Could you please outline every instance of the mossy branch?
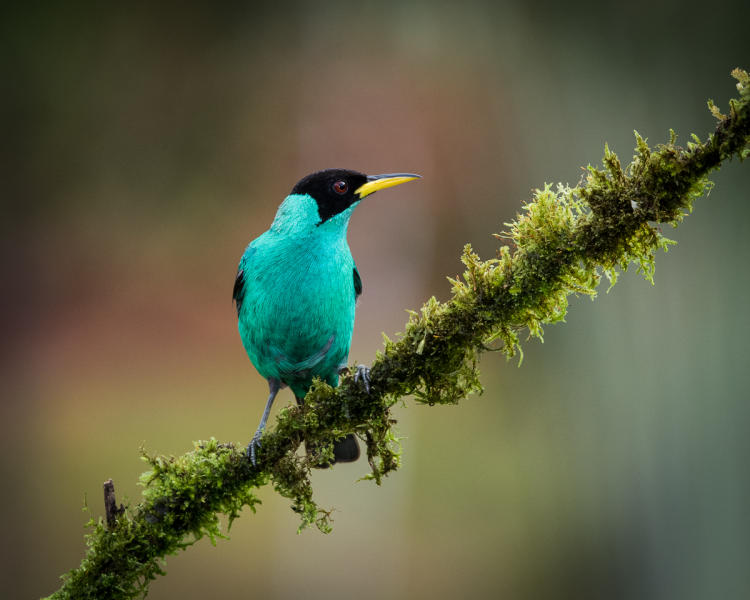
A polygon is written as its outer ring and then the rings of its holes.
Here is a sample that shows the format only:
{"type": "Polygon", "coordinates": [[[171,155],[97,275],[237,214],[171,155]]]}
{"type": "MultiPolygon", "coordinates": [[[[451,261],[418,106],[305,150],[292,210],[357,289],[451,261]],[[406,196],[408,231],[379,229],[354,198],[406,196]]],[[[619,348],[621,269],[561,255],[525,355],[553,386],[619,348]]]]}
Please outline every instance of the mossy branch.
{"type": "Polygon", "coordinates": [[[366,442],[371,478],[377,482],[399,467],[399,444],[392,428],[391,407],[407,394],[427,404],[453,404],[480,388],[477,357],[493,343],[510,358],[520,351],[519,333],[524,330],[541,339],[543,325],[564,319],[569,293],[595,295],[602,273],[614,284],[618,272],[634,262],[646,278],[652,281],[655,251],[672,243],[661,235],[657,224],[677,225],[692,208],[692,202],[711,187],[707,174],[735,155],[744,160],[750,153],[750,75],[737,68],[732,74],[738,81],[739,98],[730,102],[729,114],[723,115],[711,101],[709,107],[719,124],[705,142],[694,136],[685,149],[677,145],[673,131],[668,143],[652,148],[636,133],[637,149],[630,165],[623,169],[617,156],[605,148],[604,169],[589,166],[586,180],[579,187],[549,186],[539,190],[499,238],[507,240],[494,259],[483,261],[466,245],[462,259],[467,269],[462,279],[452,280],[452,298],[444,304],[431,297],[419,313],[413,312],[398,342],[387,340],[371,366],[371,391],[369,395],[348,376],[336,390],[318,380],[301,406],[282,409],[275,430],[263,435],[255,468],[246,457],[244,447],[210,441],[196,443],[194,450],[180,457],[144,456],[150,468],[141,478],[145,488],[140,504],[117,510],[112,487],[108,492],[108,521],[89,522],[93,530],[87,536],[88,551],[79,568],[63,576],[64,584],[51,598],[123,599],[144,595],[150,581],[163,573],[163,559],[207,535],[213,543],[221,534],[219,516],[226,515],[230,525],[246,505],[254,512],[259,501],[253,491],[270,482],[301,517],[301,528],[315,523],[322,531],[330,531],[330,515],[314,503],[310,468],[319,459],[331,456],[333,440],[353,431],[366,442]],[[296,453],[303,441],[320,450],[312,457],[296,453]]]}

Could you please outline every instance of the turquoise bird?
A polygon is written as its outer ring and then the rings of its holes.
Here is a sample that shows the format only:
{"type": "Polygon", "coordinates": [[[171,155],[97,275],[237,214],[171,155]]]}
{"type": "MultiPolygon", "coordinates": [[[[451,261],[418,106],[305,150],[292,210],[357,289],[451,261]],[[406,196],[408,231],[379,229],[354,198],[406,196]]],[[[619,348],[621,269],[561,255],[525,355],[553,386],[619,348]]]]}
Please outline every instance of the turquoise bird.
{"type": "MultiPolygon", "coordinates": [[[[318,377],[332,386],[338,385],[339,373],[346,366],[351,343],[357,299],[362,292],[362,282],[347,241],[347,230],[352,213],[362,199],[376,191],[414,180],[421,176],[407,173],[368,175],[345,169],[328,169],[308,175],[299,181],[279,207],[271,227],[248,245],[240,261],[233,291],[238,317],[238,329],[244,347],[252,363],[269,384],[269,396],[258,428],[248,447],[249,458],[256,464],[256,452],[274,400],[280,389],[289,386],[301,405],[314,377],[318,377]]],[[[335,461],[348,462],[359,458],[359,445],[352,434],[334,444],[335,461]]],[[[369,369],[360,365],[354,377],[369,391],[369,369]]]]}

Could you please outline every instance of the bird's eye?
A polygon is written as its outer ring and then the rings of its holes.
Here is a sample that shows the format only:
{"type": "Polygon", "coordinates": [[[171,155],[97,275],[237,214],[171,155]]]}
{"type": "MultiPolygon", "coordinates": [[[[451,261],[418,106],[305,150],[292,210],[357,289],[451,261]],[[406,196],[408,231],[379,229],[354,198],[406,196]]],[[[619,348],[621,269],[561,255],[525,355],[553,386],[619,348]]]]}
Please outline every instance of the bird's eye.
{"type": "Polygon", "coordinates": [[[341,180],[337,181],[333,184],[333,189],[337,194],[341,194],[341,195],[345,194],[348,190],[348,185],[346,181],[341,180]]]}

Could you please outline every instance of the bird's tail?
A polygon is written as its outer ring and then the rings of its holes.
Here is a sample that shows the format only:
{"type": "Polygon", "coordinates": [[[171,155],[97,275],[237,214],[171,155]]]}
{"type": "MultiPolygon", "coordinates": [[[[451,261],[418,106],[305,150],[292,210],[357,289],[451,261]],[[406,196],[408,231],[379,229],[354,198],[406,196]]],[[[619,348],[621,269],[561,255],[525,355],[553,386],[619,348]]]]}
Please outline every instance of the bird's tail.
{"type": "Polygon", "coordinates": [[[360,457],[360,450],[358,442],[356,438],[353,434],[349,434],[344,438],[334,443],[333,449],[336,462],[354,462],[360,457]]]}
{"type": "MultiPolygon", "coordinates": [[[[317,468],[327,468],[338,462],[355,462],[360,456],[360,450],[358,442],[354,434],[349,434],[344,438],[335,442],[333,446],[334,460],[331,462],[326,462],[316,465],[317,468]]],[[[304,405],[304,398],[295,394],[295,398],[299,406],[304,405]]],[[[306,450],[308,454],[313,453],[315,449],[314,445],[306,444],[306,450]]]]}
{"type": "MultiPolygon", "coordinates": [[[[356,438],[353,434],[349,434],[344,438],[335,442],[333,446],[334,460],[329,462],[322,462],[316,465],[316,468],[327,468],[338,462],[354,462],[360,457],[360,450],[358,442],[356,438]]],[[[313,444],[306,444],[306,452],[310,454],[314,452],[316,448],[313,444]]]]}

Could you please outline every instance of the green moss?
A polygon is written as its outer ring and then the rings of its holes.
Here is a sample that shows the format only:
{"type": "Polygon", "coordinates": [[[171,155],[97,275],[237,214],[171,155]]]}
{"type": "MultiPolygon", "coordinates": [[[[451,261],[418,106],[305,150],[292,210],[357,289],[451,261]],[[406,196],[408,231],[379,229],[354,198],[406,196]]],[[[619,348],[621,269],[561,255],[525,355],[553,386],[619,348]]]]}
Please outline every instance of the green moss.
{"type": "Polygon", "coordinates": [[[637,132],[634,160],[624,169],[618,157],[606,147],[602,168],[589,166],[586,181],[576,188],[548,185],[534,193],[533,199],[498,238],[505,241],[494,258],[482,261],[467,244],[461,257],[466,269],[462,278],[451,279],[452,298],[444,304],[431,297],[419,312],[412,312],[399,341],[387,339],[371,367],[371,394],[346,375],[337,389],[316,380],[303,407],[290,407],[280,412],[275,430],[265,433],[257,453],[258,467],[251,466],[243,447],[211,441],[196,443],[194,450],[180,457],[143,456],[150,468],[143,476],[143,501],[120,516],[112,529],[91,520],[87,554],[80,566],[63,577],[64,585],[52,598],[133,598],[145,594],[149,581],[163,573],[164,558],[207,536],[213,542],[226,535],[220,528],[220,515],[226,515],[229,525],[246,506],[254,511],[259,502],[253,491],[270,482],[300,517],[300,528],[314,525],[324,532],[331,531],[330,512],[317,506],[313,496],[311,468],[331,456],[333,440],[353,432],[366,442],[370,472],[366,477],[379,483],[400,465],[400,449],[390,408],[408,394],[427,404],[453,404],[481,388],[477,366],[479,354],[495,343],[509,358],[521,352],[521,332],[542,340],[544,325],[564,321],[570,293],[594,296],[603,273],[614,286],[618,272],[633,263],[653,283],[655,252],[674,243],[660,234],[659,224],[678,225],[691,210],[695,200],[710,189],[707,174],[735,155],[741,160],[750,154],[750,75],[738,69],[732,73],[738,81],[739,99],[731,101],[727,116],[709,102],[709,108],[718,121],[716,131],[703,142],[695,136],[683,149],[672,131],[669,142],[652,148],[637,132]],[[309,454],[297,452],[304,441],[314,451],[309,454]]]}
{"type": "Polygon", "coordinates": [[[142,475],[141,482],[145,486],[142,503],[118,516],[115,526],[107,529],[102,520],[89,522],[92,531],[86,536],[88,551],[79,568],[63,576],[64,585],[52,598],[105,598],[114,600],[137,597],[144,594],[149,582],[163,573],[164,558],[188,546],[205,536],[215,543],[216,539],[225,536],[220,527],[219,515],[226,515],[230,526],[244,506],[254,509],[259,502],[251,490],[267,483],[268,477],[265,473],[251,471],[243,451],[212,440],[196,443],[194,450],[180,457],[143,456],[150,468],[142,475]]]}

